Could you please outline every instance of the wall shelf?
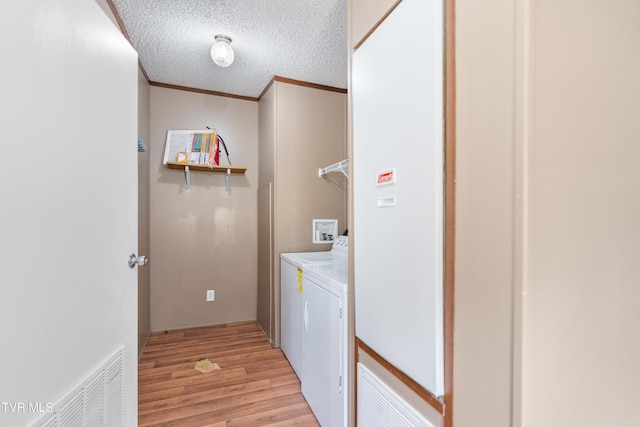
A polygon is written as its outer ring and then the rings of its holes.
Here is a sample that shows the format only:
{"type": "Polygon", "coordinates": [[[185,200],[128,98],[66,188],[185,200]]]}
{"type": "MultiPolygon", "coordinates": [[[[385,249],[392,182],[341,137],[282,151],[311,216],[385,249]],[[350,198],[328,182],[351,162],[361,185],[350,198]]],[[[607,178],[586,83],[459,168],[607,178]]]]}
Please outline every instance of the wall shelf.
{"type": "Polygon", "coordinates": [[[231,174],[244,174],[248,167],[240,166],[222,166],[218,165],[210,166],[201,164],[174,162],[167,161],[166,165],[169,169],[180,170],[184,170],[185,172],[186,185],[187,191],[190,191],[190,172],[192,171],[215,173],[226,173],[225,186],[225,191],[229,193],[229,183],[231,174]]]}
{"type": "Polygon", "coordinates": [[[220,166],[218,165],[211,167],[207,165],[190,163],[170,162],[168,161],[166,164],[168,168],[172,169],[185,170],[185,166],[188,166],[189,170],[194,171],[204,172],[221,173],[227,173],[228,170],[230,173],[243,174],[247,171],[247,167],[241,166],[220,166]]]}
{"type": "Polygon", "coordinates": [[[318,176],[321,177],[328,173],[336,171],[342,172],[348,179],[348,172],[349,161],[350,160],[346,159],[339,162],[333,164],[324,168],[320,168],[318,171],[318,176]]]}

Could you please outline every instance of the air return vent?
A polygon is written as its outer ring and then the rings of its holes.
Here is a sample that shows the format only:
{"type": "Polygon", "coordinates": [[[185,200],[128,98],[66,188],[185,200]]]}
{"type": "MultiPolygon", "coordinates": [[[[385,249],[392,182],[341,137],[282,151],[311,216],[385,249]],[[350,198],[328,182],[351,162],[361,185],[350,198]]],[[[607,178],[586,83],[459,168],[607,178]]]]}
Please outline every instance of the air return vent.
{"type": "Polygon", "coordinates": [[[362,364],[358,363],[357,417],[358,425],[364,427],[435,427],[429,422],[395,392],[391,389],[378,377],[362,364]]]}
{"type": "Polygon", "coordinates": [[[118,426],[122,425],[123,373],[123,354],[124,348],[121,348],[102,365],[82,382],[77,385],[61,399],[53,404],[53,411],[35,423],[33,427],[69,427],[100,426],[118,426]]]}

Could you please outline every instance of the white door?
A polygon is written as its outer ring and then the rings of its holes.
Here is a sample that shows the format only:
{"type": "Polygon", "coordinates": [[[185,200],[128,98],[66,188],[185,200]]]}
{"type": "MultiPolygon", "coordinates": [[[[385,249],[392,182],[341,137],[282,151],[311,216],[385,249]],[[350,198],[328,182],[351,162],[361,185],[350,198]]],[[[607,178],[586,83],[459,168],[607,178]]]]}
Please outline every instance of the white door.
{"type": "Polygon", "coordinates": [[[443,263],[443,155],[442,0],[405,0],[400,3],[353,55],[352,69],[354,188],[354,263],[356,336],[386,360],[436,396],[444,395],[443,263]],[[389,50],[395,52],[392,60],[380,61],[389,50]],[[396,43],[400,40],[411,40],[411,43],[396,43]]]}
{"type": "Polygon", "coordinates": [[[3,332],[0,365],[0,426],[26,426],[47,414],[64,395],[91,374],[118,349],[124,346],[122,380],[124,397],[121,415],[122,425],[136,426],[137,364],[137,270],[128,268],[127,257],[137,251],[137,54],[93,0],[26,0],[1,2],[0,65],[0,229],[0,323],[3,332]]]}

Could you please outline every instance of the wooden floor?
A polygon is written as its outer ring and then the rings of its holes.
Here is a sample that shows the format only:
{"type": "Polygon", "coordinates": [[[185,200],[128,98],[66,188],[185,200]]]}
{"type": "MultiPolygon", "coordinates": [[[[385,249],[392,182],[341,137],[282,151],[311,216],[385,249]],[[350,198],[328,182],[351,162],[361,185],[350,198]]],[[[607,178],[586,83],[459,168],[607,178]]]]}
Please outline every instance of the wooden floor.
{"type": "Polygon", "coordinates": [[[179,426],[183,427],[208,426],[214,427],[229,426],[315,426],[319,425],[300,391],[300,382],[281,350],[272,348],[260,327],[254,322],[170,331],[165,333],[153,333],[149,338],[139,364],[139,426],[179,426]],[[205,357],[221,367],[208,373],[202,373],[195,369],[196,362],[205,357]]]}

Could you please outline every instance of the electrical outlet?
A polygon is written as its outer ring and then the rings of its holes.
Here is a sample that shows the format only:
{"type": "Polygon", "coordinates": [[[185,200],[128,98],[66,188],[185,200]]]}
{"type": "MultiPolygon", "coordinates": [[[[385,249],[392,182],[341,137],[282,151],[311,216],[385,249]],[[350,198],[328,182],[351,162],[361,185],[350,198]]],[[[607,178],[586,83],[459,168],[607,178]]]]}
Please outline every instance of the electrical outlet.
{"type": "Polygon", "coordinates": [[[213,290],[207,290],[206,297],[206,301],[214,301],[214,297],[215,291],[213,290]]]}

